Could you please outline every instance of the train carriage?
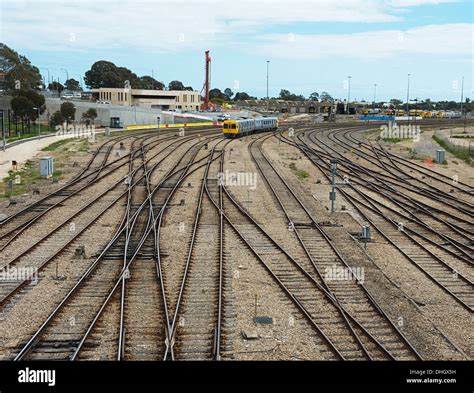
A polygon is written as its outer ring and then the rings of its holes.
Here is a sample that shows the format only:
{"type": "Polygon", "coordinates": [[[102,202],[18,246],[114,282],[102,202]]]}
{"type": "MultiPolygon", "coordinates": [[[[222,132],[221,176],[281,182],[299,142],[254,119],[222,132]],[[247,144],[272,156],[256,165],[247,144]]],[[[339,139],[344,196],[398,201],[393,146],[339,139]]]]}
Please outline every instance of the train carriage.
{"type": "Polygon", "coordinates": [[[229,120],[223,121],[223,133],[224,137],[229,138],[236,138],[256,133],[261,132],[276,130],[278,127],[278,119],[275,117],[259,117],[261,118],[249,119],[229,120]]]}

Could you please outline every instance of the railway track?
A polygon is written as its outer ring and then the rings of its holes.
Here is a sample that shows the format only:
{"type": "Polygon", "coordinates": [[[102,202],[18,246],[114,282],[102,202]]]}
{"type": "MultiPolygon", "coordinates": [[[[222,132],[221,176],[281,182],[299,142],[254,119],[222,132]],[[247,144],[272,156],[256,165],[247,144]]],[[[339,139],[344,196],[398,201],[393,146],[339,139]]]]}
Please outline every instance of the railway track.
{"type": "Polygon", "coordinates": [[[224,310],[224,235],[222,211],[222,191],[218,181],[217,172],[210,179],[210,169],[214,160],[218,160],[224,152],[214,147],[210,152],[207,164],[205,168],[198,199],[194,225],[184,272],[176,305],[171,329],[174,345],[174,359],[179,360],[220,360],[223,337],[221,328],[224,310]],[[211,198],[215,198],[219,211],[212,205],[211,198]]]}
{"type": "Polygon", "coordinates": [[[338,170],[360,188],[364,188],[369,192],[361,194],[364,199],[369,198],[373,203],[381,205],[380,201],[370,196],[375,194],[387,200],[381,207],[386,210],[390,210],[392,216],[397,216],[401,222],[406,224],[406,229],[410,230],[408,223],[412,228],[412,232],[418,235],[424,233],[423,239],[429,242],[441,252],[447,253],[461,259],[466,263],[472,264],[472,231],[467,227],[473,227],[469,220],[458,217],[450,216],[452,220],[457,220],[455,226],[440,217],[441,212],[434,211],[432,206],[424,204],[410,195],[403,195],[395,185],[389,185],[376,173],[371,172],[366,168],[359,165],[354,165],[342,156],[338,156],[342,167],[338,170]],[[465,227],[459,226],[464,223],[465,227]]]}
{"type": "MultiPolygon", "coordinates": [[[[142,204],[131,217],[130,213],[131,203],[127,208],[118,231],[99,256],[73,287],[29,340],[22,347],[14,359],[57,359],[65,360],[86,357],[83,351],[86,342],[104,311],[118,289],[125,281],[134,262],[142,249],[142,256],[146,255],[149,249],[143,247],[152,229],[148,221],[145,229],[137,244],[133,244],[138,238],[134,236],[131,242],[131,233],[141,232],[140,224],[135,226],[135,230],[127,234],[127,228],[130,229],[130,223],[135,221],[142,211],[146,211],[153,196],[149,194],[142,204]],[[73,324],[69,323],[73,319],[73,324]]],[[[119,357],[127,354],[124,324],[125,298],[122,290],[120,319],[121,321],[116,354],[119,357]]],[[[186,158],[194,158],[197,151],[191,148],[185,152],[182,158],[174,167],[175,168],[186,158]]],[[[193,161],[189,161],[187,165],[177,171],[180,175],[177,180],[182,180],[193,161]]],[[[165,178],[162,184],[174,176],[175,172],[165,178]]],[[[153,189],[152,194],[156,193],[161,187],[161,184],[153,189]]],[[[174,192],[178,184],[167,192],[174,192]]],[[[134,293],[133,288],[130,293],[134,293]]]]}
{"type": "MultiPolygon", "coordinates": [[[[4,249],[27,228],[46,214],[56,208],[61,206],[69,199],[114,173],[119,169],[128,164],[128,156],[126,155],[107,163],[113,147],[118,143],[133,136],[127,135],[126,136],[116,137],[112,141],[108,141],[100,146],[84,169],[75,177],[59,189],[43,197],[37,201],[9,216],[0,223],[0,250],[4,249]],[[98,165],[93,165],[95,161],[99,161],[98,165]],[[102,174],[105,168],[108,171],[102,174]]],[[[160,143],[177,139],[173,133],[172,135],[157,140],[153,143],[147,143],[147,149],[151,149],[160,143]]],[[[139,139],[143,139],[144,142],[159,137],[152,132],[148,131],[147,132],[138,134],[139,139]]],[[[215,132],[214,128],[194,131],[190,134],[193,135],[198,132],[206,134],[215,132]]],[[[138,153],[138,149],[133,153],[138,153]]]]}
{"type": "Polygon", "coordinates": [[[472,191],[467,184],[456,182],[446,176],[441,175],[427,169],[423,173],[422,177],[418,178],[412,175],[407,169],[420,171],[420,167],[409,162],[410,161],[394,155],[386,150],[379,144],[377,149],[371,144],[364,143],[353,137],[354,130],[339,130],[328,134],[327,137],[331,140],[338,146],[355,151],[361,157],[380,169],[387,175],[386,181],[391,181],[395,180],[397,186],[411,191],[417,194],[439,202],[446,205],[450,208],[456,208],[459,212],[472,217],[472,210],[474,206],[472,203],[472,191]],[[441,188],[435,187],[426,181],[426,177],[437,182],[441,188]],[[461,199],[461,196],[471,199],[471,202],[461,199]],[[395,164],[395,159],[403,165],[395,164]],[[354,141],[353,145],[346,141],[354,141]],[[456,191],[456,195],[451,191],[456,191]]]}
{"type": "MultiPolygon", "coordinates": [[[[106,163],[111,150],[115,144],[111,144],[105,148],[106,152],[104,158],[100,160],[101,164],[97,168],[93,167],[89,163],[81,173],[58,190],[46,196],[6,218],[1,224],[0,228],[0,249],[3,250],[28,228],[54,209],[61,206],[68,201],[68,200],[108,177],[127,164],[127,156],[117,159],[110,163],[106,163]],[[108,170],[99,177],[106,167],[108,170]]],[[[94,158],[98,156],[103,149],[101,147],[96,152],[91,161],[95,161],[94,158]]],[[[124,137],[119,140],[126,139],[124,137]]]]}
{"type": "Polygon", "coordinates": [[[181,158],[167,174],[159,185],[152,188],[149,179],[152,172],[147,170],[145,184],[147,192],[142,204],[137,210],[141,215],[132,215],[133,228],[129,229],[129,238],[125,242],[129,248],[136,244],[133,254],[129,253],[128,258],[122,255],[124,261],[123,272],[95,317],[73,355],[72,360],[95,358],[102,356],[110,360],[161,360],[168,351],[169,343],[169,316],[167,302],[166,278],[162,270],[158,239],[159,220],[161,219],[167,203],[183,180],[196,169],[190,168],[198,163],[196,156],[204,143],[197,142],[187,150],[181,158]],[[108,337],[102,326],[113,327],[114,334],[108,337]],[[144,294],[149,295],[145,300],[144,294]]]}
{"type": "MultiPolygon", "coordinates": [[[[118,168],[126,168],[127,178],[97,197],[84,211],[72,215],[8,264],[21,267],[37,257],[40,271],[67,249],[73,246],[106,211],[124,202],[114,235],[73,286],[61,298],[40,326],[20,344],[14,360],[219,360],[228,358],[232,348],[227,317],[231,310],[226,253],[226,238],[237,237],[237,242],[250,250],[311,328],[310,336],[325,360],[421,360],[421,355],[381,307],[360,280],[331,280],[326,274],[333,269],[355,270],[349,259],[342,255],[266,154],[264,144],[272,135],[260,135],[249,144],[250,154],[267,187],[286,216],[291,234],[304,252],[293,256],[265,230],[237,200],[219,178],[225,167],[225,149],[237,141],[225,141],[211,135],[204,138],[175,141],[144,136],[136,139],[127,156],[109,162],[114,143],[106,144],[74,182],[88,178],[93,185],[118,168]],[[165,217],[176,192],[191,174],[201,178],[191,237],[188,246],[184,265],[179,287],[169,286],[170,267],[164,268],[162,245],[160,237],[165,217]],[[173,154],[180,154],[167,171],[162,172],[162,162],[173,154]],[[79,229],[74,237],[63,237],[72,219],[79,229]],[[41,257],[47,247],[50,257],[41,257]],[[48,243],[57,244],[54,250],[48,243]]],[[[451,227],[446,215],[440,218],[423,209],[422,201],[416,201],[411,193],[418,181],[405,185],[404,192],[396,193],[403,179],[391,172],[383,175],[372,169],[365,171],[356,165],[350,165],[340,157],[340,175],[349,172],[355,181],[340,192],[360,215],[369,222],[396,248],[467,308],[472,311],[472,281],[455,267],[470,269],[469,225],[451,227]],[[434,232],[435,222],[451,231],[442,237],[434,232]],[[401,232],[398,224],[402,219],[408,223],[401,232]],[[368,184],[370,179],[377,179],[378,188],[368,184]],[[441,246],[436,244],[439,239],[445,240],[441,246]],[[379,202],[384,197],[389,203],[379,202]],[[449,273],[455,278],[447,280],[449,273]]],[[[329,180],[328,157],[346,147],[320,147],[316,148],[308,137],[294,140],[281,140],[299,148],[329,180]]],[[[63,203],[59,201],[45,210],[20,213],[18,222],[11,218],[9,230],[17,228],[6,236],[5,250],[27,229],[31,228],[63,203]]],[[[20,287],[10,287],[12,283],[0,282],[0,309],[15,306],[14,299],[29,292],[31,281],[25,280],[20,287]]],[[[379,148],[363,146],[382,169],[394,163],[379,148]]],[[[431,185],[430,191],[440,204],[448,202],[443,192],[436,194],[431,185]]],[[[309,126],[305,136],[313,134],[309,126]]],[[[360,127],[351,127],[355,133],[360,127]]]]}
{"type": "MultiPolygon", "coordinates": [[[[422,240],[419,233],[413,234],[406,228],[401,229],[398,220],[391,219],[384,210],[378,209],[370,202],[362,189],[352,181],[345,188],[340,188],[340,192],[345,198],[367,222],[371,224],[380,234],[428,277],[468,310],[473,311],[473,282],[446,261],[446,255],[439,256],[430,248],[433,244],[428,245],[426,240],[422,240]]],[[[330,183],[330,167],[326,156],[320,153],[319,148],[310,148],[300,137],[297,145],[324,175],[330,183]]],[[[430,227],[426,228],[433,236],[438,234],[430,227]]],[[[342,157],[339,162],[344,165],[346,160],[342,157]]],[[[325,145],[323,139],[318,139],[318,143],[325,145]]],[[[437,245],[438,249],[448,250],[442,246],[437,245]]],[[[470,269],[470,265],[462,266],[466,269],[470,269]]],[[[339,182],[343,180],[340,173],[339,182]]],[[[293,144],[287,138],[286,142],[293,144]]],[[[353,177],[358,176],[352,172],[353,177]]]]}
{"type": "Polygon", "coordinates": [[[411,359],[419,355],[376,302],[360,280],[356,278],[341,281],[327,279],[327,272],[336,269],[344,269],[351,272],[358,267],[349,264],[333,245],[328,237],[287,183],[280,175],[263,152],[262,144],[269,137],[264,137],[248,145],[251,155],[267,185],[280,205],[289,221],[291,227],[311,263],[307,271],[312,273],[335,301],[345,308],[344,314],[350,314],[352,319],[357,322],[354,326],[355,331],[362,326],[379,347],[374,346],[373,342],[369,343],[367,348],[368,356],[373,359],[380,358],[380,346],[387,351],[384,355],[397,359],[411,359]]]}
{"type": "MultiPolygon", "coordinates": [[[[112,187],[106,190],[84,209],[69,217],[39,239],[31,244],[28,248],[8,261],[2,268],[34,267],[38,275],[52,262],[68,251],[78,240],[83,238],[86,231],[96,223],[101,216],[120,202],[131,190],[126,187],[122,179],[112,187]]],[[[7,305],[11,307],[11,300],[31,283],[30,278],[19,281],[8,282],[4,281],[0,282],[0,307],[7,305]]],[[[143,182],[145,177],[143,167],[147,163],[139,156],[135,157],[136,151],[131,151],[130,156],[129,177],[132,181],[136,178],[139,183],[134,185],[134,193],[138,188],[143,192],[143,182]],[[138,164],[134,166],[134,162],[138,160],[138,164]]],[[[186,139],[182,141],[176,141],[161,149],[150,158],[161,157],[153,166],[153,170],[171,155],[170,147],[175,148],[183,145],[189,141],[186,139]]],[[[135,204],[129,199],[128,204],[134,206],[128,206],[129,211],[135,212],[142,200],[138,199],[135,204]]],[[[35,279],[42,278],[36,275],[35,279]]]]}

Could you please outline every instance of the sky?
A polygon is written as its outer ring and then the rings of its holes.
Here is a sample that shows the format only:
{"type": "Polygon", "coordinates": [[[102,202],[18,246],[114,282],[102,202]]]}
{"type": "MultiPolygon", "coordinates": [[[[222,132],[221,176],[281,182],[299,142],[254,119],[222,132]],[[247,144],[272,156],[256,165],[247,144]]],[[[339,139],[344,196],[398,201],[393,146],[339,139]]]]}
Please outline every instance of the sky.
{"type": "Polygon", "coordinates": [[[312,93],[326,91],[336,98],[347,98],[350,77],[350,99],[372,101],[375,93],[377,102],[396,98],[406,101],[408,73],[410,76],[410,98],[460,101],[462,81],[464,76],[464,97],[473,97],[473,15],[473,0],[166,0],[0,0],[0,41],[29,58],[47,79],[48,75],[63,82],[67,77],[80,79],[96,60],[107,60],[130,69],[139,75],[152,75],[165,83],[176,79],[201,91],[204,81],[204,51],[211,50],[211,87],[241,91],[260,97],[266,97],[267,60],[269,62],[269,96],[277,96],[282,88],[307,96],[312,93]]]}

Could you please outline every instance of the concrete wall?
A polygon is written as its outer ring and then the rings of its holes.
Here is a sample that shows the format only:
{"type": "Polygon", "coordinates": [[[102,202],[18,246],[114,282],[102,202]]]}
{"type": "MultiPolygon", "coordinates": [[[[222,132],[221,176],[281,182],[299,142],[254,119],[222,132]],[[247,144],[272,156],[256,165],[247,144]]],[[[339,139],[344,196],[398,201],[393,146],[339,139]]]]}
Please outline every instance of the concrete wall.
{"type": "MultiPolygon", "coordinates": [[[[132,107],[128,107],[116,105],[97,104],[92,102],[82,101],[70,101],[76,106],[76,113],[75,117],[76,121],[79,121],[84,113],[90,108],[94,108],[97,110],[98,116],[95,121],[95,126],[110,126],[110,117],[118,117],[124,126],[133,125],[140,125],[153,124],[157,123],[157,118],[159,115],[161,123],[173,124],[174,120],[174,116],[171,114],[163,114],[161,110],[148,108],[132,107]]],[[[48,114],[51,115],[60,109],[61,104],[66,101],[58,99],[46,99],[46,110],[41,119],[46,121],[48,114]]]]}

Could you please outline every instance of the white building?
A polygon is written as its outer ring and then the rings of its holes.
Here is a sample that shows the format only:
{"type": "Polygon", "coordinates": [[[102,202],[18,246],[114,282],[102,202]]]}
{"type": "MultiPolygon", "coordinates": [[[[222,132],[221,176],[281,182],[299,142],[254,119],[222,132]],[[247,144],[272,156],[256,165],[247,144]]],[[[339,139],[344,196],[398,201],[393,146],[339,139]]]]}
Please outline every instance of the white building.
{"type": "Polygon", "coordinates": [[[199,92],[195,91],[182,91],[174,90],[170,91],[162,90],[149,90],[126,88],[101,88],[92,90],[96,99],[100,101],[107,101],[114,105],[133,106],[166,110],[198,111],[202,103],[202,98],[199,92]]]}

